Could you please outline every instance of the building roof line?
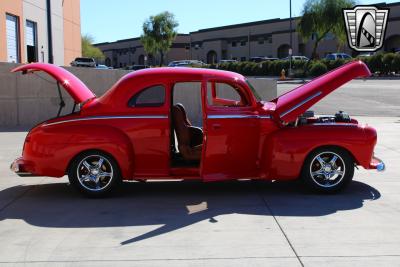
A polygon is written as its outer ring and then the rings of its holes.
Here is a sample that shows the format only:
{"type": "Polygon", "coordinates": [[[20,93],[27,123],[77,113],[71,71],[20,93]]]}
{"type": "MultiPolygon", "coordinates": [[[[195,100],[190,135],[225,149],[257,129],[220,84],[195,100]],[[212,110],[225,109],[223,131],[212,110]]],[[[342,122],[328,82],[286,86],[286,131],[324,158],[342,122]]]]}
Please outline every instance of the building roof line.
{"type": "MultiPolygon", "coordinates": [[[[197,31],[190,32],[190,34],[195,33],[199,33],[211,31],[228,29],[244,27],[253,26],[264,24],[272,23],[289,21],[290,19],[291,18],[285,18],[283,19],[279,18],[276,18],[272,19],[264,20],[249,22],[237,24],[234,24],[223,26],[209,28],[201,29],[197,31]]],[[[292,19],[295,20],[301,18],[299,17],[293,17],[292,19]]]]}
{"type": "MultiPolygon", "coordinates": [[[[92,44],[95,46],[101,45],[112,44],[131,41],[136,41],[140,40],[140,37],[132,37],[134,38],[129,38],[117,40],[118,41],[108,42],[104,42],[92,44]]],[[[178,32],[177,36],[189,36],[189,34],[179,33],[178,32]]]]}

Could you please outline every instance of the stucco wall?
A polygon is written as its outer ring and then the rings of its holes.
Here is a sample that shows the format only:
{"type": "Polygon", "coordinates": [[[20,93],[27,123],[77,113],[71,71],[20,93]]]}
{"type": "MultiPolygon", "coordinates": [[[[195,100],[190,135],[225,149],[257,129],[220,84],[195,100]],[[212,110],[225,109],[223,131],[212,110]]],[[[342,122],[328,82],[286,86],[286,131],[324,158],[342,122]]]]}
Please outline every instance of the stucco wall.
{"type": "MultiPolygon", "coordinates": [[[[42,72],[26,75],[19,73],[10,73],[10,70],[19,64],[0,63],[0,130],[6,128],[19,126],[28,128],[40,122],[56,116],[58,109],[59,99],[56,84],[53,78],[42,72]]],[[[129,72],[124,70],[108,70],[68,67],[67,69],[79,78],[99,97],[112,86],[116,81],[129,72]]],[[[269,100],[275,98],[277,93],[276,80],[250,78],[250,81],[255,87],[264,100],[269,100]]],[[[192,91],[189,87],[188,90],[182,90],[179,96],[180,102],[189,103],[192,96],[192,91]]],[[[72,109],[72,102],[68,94],[63,89],[62,91],[66,104],[62,114],[70,113],[72,109]]],[[[190,112],[189,116],[198,124],[201,120],[197,109],[188,109],[190,112]]],[[[193,106],[198,105],[194,102],[193,106]]]]}

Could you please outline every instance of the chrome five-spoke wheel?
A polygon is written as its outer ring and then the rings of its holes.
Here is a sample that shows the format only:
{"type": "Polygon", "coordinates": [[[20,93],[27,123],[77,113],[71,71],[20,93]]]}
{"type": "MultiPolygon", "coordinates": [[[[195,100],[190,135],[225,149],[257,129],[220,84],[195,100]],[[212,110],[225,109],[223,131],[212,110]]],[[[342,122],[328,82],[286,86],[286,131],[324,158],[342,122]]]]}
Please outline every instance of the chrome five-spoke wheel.
{"type": "Polygon", "coordinates": [[[329,147],[325,148],[319,148],[310,153],[304,163],[302,171],[302,178],[309,187],[320,192],[334,192],[343,188],[352,180],[354,173],[354,162],[353,158],[346,150],[336,147],[329,147]]]}
{"type": "Polygon", "coordinates": [[[85,158],[78,164],[77,173],[78,179],[81,185],[88,190],[93,191],[101,191],[109,185],[112,180],[113,176],[113,169],[111,164],[105,157],[98,155],[90,155],[85,158]]]}
{"type": "Polygon", "coordinates": [[[310,166],[310,174],[315,183],[316,183],[322,187],[332,187],[340,183],[344,176],[346,170],[344,160],[337,154],[333,152],[324,152],[317,155],[313,160],[310,166]]]}
{"type": "Polygon", "coordinates": [[[115,160],[110,156],[104,153],[97,151],[85,152],[77,156],[70,165],[68,172],[69,179],[71,184],[83,193],[90,196],[99,196],[107,194],[121,180],[118,166],[115,160]]]}

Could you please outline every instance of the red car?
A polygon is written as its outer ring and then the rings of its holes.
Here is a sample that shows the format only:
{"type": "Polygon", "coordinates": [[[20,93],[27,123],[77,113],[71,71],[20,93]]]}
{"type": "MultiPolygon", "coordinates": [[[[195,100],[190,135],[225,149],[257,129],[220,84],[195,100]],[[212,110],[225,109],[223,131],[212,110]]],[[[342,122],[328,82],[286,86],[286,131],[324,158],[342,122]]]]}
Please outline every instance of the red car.
{"type": "Polygon", "coordinates": [[[68,115],[56,117],[39,124],[30,131],[25,140],[22,156],[12,163],[11,169],[20,176],[42,176],[61,177],[68,173],[70,183],[84,193],[91,195],[101,195],[109,192],[124,180],[175,179],[199,179],[205,181],[219,181],[231,179],[293,180],[301,177],[308,186],[322,192],[332,192],[343,188],[352,180],[355,166],[359,165],[367,169],[384,170],[384,162],[374,157],[374,148],[378,137],[374,128],[360,124],[341,111],[334,116],[316,116],[308,110],[311,106],[336,89],[353,78],[370,76],[370,72],[365,64],[359,61],[349,63],[289,92],[269,102],[263,102],[246,78],[236,73],[207,69],[179,68],[159,68],[142,70],[127,74],[99,98],[76,77],[66,70],[54,65],[37,63],[20,66],[12,71],[27,73],[43,70],[53,77],[71,96],[80,108],[68,115]],[[184,106],[175,100],[188,83],[198,89],[201,122],[202,128],[193,126],[186,113],[195,106],[184,106]]]}

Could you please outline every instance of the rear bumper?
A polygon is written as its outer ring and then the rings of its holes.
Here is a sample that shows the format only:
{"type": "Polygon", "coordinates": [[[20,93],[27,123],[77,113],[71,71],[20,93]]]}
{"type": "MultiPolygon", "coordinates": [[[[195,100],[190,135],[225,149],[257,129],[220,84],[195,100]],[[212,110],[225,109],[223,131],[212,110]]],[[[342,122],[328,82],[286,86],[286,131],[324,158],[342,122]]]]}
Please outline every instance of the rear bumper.
{"type": "Polygon", "coordinates": [[[10,168],[10,170],[17,174],[18,176],[23,177],[30,177],[37,176],[30,171],[28,170],[32,169],[29,163],[25,162],[21,157],[16,159],[11,163],[10,168]]]}
{"type": "Polygon", "coordinates": [[[374,156],[373,157],[370,163],[369,169],[376,169],[378,171],[384,171],[386,167],[385,166],[384,162],[380,159],[374,156]]]}

